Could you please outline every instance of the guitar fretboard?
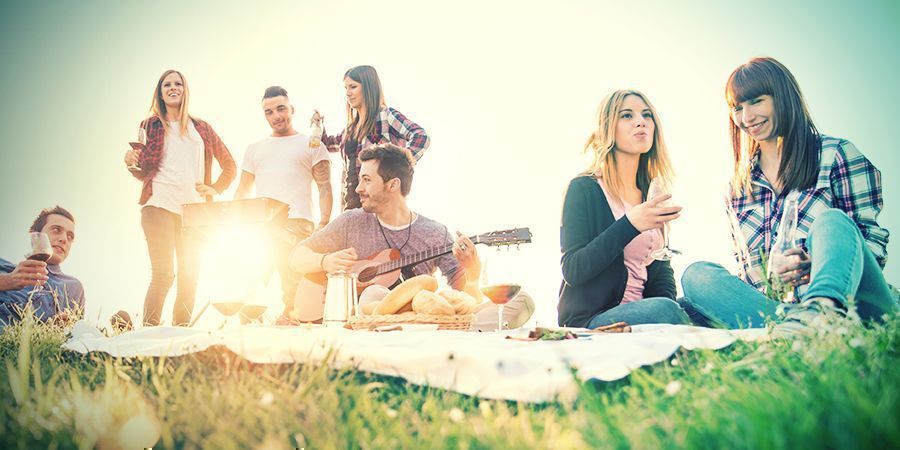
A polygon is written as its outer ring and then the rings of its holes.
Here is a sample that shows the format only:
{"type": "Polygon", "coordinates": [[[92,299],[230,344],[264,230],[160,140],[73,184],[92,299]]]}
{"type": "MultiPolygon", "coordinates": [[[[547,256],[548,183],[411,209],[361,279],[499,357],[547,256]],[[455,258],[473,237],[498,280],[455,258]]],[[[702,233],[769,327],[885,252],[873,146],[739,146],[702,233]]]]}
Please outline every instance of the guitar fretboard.
{"type": "MultiPolygon", "coordinates": [[[[429,260],[439,257],[452,252],[452,248],[453,242],[442,246],[433,248],[407,256],[404,256],[399,259],[381,264],[376,267],[376,276],[391,272],[429,260]]],[[[475,239],[473,236],[471,239],[475,239]]]]}

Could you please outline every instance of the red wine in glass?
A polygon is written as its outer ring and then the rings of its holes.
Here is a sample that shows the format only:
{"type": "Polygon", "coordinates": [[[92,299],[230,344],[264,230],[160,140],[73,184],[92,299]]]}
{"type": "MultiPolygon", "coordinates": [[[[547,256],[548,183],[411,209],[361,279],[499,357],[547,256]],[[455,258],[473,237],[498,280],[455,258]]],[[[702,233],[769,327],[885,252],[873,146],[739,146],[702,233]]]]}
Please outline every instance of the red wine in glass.
{"type": "MultiPolygon", "coordinates": [[[[52,256],[53,252],[49,237],[46,233],[40,232],[29,232],[29,236],[31,245],[31,252],[26,257],[31,260],[47,262],[52,256]]],[[[31,295],[44,289],[43,285],[37,285],[31,290],[31,295]]]]}
{"type": "Polygon", "coordinates": [[[503,331],[503,317],[504,305],[517,295],[521,289],[521,286],[517,284],[495,284],[497,285],[486,286],[481,289],[482,293],[493,303],[498,305],[498,331],[503,331]]]}
{"type": "Polygon", "coordinates": [[[28,260],[32,260],[37,261],[46,262],[52,257],[52,253],[39,252],[41,253],[31,253],[27,258],[28,260]]]}

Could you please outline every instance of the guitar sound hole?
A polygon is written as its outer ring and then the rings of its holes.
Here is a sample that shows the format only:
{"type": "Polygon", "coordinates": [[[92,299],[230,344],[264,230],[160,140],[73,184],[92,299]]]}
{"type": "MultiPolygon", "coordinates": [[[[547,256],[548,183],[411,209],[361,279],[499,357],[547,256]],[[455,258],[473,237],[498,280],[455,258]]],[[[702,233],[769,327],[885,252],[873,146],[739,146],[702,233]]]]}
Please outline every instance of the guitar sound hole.
{"type": "Polygon", "coordinates": [[[368,267],[359,273],[357,280],[360,282],[368,282],[372,280],[376,275],[377,271],[375,267],[368,267]]]}

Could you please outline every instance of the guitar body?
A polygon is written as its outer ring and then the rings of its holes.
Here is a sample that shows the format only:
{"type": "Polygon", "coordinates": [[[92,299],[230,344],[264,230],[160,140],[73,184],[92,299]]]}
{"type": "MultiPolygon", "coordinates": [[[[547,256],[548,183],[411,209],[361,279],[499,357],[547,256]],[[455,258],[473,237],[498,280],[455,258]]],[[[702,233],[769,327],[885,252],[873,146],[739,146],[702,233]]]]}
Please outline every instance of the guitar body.
{"type": "MultiPolygon", "coordinates": [[[[304,275],[298,286],[294,301],[294,318],[304,322],[314,322],[322,319],[326,295],[327,277],[326,272],[322,271],[304,275]]],[[[401,273],[400,269],[371,277],[375,272],[375,267],[385,263],[400,260],[400,252],[396,249],[387,249],[365,259],[360,260],[351,268],[350,272],[357,275],[358,279],[357,286],[357,296],[367,287],[374,284],[381,285],[389,288],[395,284],[399,278],[401,273]]]]}

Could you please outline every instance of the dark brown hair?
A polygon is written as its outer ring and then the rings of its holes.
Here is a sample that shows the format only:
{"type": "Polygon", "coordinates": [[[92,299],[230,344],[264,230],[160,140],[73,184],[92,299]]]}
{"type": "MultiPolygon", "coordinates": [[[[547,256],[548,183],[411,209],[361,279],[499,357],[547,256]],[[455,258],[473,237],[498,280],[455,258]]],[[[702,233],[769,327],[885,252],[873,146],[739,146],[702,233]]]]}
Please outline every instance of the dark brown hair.
{"type": "MultiPolygon", "coordinates": [[[[763,57],[753,59],[734,70],[727,81],[725,92],[726,100],[730,108],[742,102],[764,95],[772,95],[774,108],[773,129],[782,152],[778,176],[783,192],[813,187],[817,179],[819,160],[820,137],[810,115],[797,82],[788,69],[773,58],[763,57]]],[[[749,181],[751,163],[759,149],[759,144],[743,133],[732,119],[729,123],[734,159],[734,169],[732,181],[732,195],[749,193],[750,185],[749,181]]]]}
{"type": "Polygon", "coordinates": [[[359,112],[355,110],[347,103],[348,130],[357,142],[361,143],[374,129],[380,108],[385,104],[380,80],[374,67],[365,65],[350,68],[343,76],[361,84],[364,104],[366,111],[366,116],[363,123],[359,123],[359,112]]]}
{"type": "Polygon", "coordinates": [[[263,100],[276,97],[281,96],[288,98],[288,93],[283,87],[279,86],[270,86],[265,90],[264,95],[262,99],[263,100]]]}
{"type": "Polygon", "coordinates": [[[56,214],[65,217],[73,222],[75,221],[74,216],[67,210],[57,205],[52,208],[46,208],[42,210],[34,221],[29,230],[32,232],[41,232],[45,226],[49,215],[56,214]]]}
{"type": "Polygon", "coordinates": [[[378,173],[385,183],[394,178],[399,178],[401,184],[401,194],[406,197],[410,191],[414,172],[414,160],[409,150],[397,146],[393,144],[387,143],[368,147],[361,152],[358,157],[361,162],[372,160],[379,161],[378,173]]]}

